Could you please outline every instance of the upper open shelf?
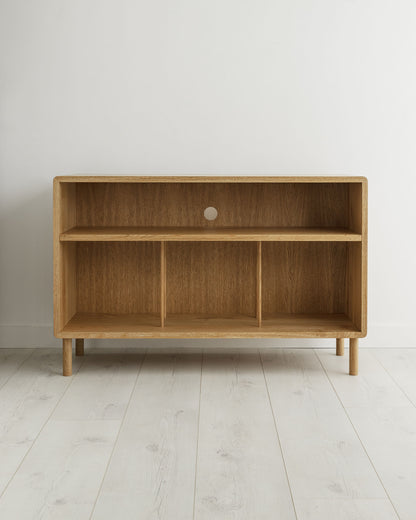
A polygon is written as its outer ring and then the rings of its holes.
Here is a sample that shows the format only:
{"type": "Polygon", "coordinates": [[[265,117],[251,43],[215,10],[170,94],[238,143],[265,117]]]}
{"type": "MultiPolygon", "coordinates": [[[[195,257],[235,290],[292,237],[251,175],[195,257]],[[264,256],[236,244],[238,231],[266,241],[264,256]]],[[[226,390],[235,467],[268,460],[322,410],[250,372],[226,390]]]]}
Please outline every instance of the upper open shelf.
{"type": "Polygon", "coordinates": [[[274,227],[214,228],[180,227],[135,227],[131,226],[117,227],[74,227],[67,231],[60,234],[60,241],[174,241],[283,241],[287,242],[294,241],[332,241],[357,242],[361,241],[361,235],[345,228],[327,228],[323,227],[315,228],[300,227],[296,228],[274,227]]]}
{"type": "Polygon", "coordinates": [[[281,182],[277,177],[275,182],[211,182],[207,183],[187,182],[154,183],[150,182],[67,182],[56,185],[61,197],[64,218],[59,228],[61,241],[274,241],[360,241],[363,232],[361,211],[362,203],[362,184],[358,182],[281,182]]]}

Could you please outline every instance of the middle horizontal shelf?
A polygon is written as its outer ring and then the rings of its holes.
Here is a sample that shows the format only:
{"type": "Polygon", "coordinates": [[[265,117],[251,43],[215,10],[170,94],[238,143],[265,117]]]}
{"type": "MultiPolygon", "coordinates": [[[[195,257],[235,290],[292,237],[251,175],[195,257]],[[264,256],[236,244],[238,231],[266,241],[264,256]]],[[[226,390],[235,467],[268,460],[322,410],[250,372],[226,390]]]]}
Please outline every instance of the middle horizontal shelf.
{"type": "Polygon", "coordinates": [[[74,227],[60,234],[60,241],[71,242],[78,242],[105,241],[114,242],[163,241],[281,241],[285,242],[294,241],[319,241],[359,242],[363,239],[360,234],[345,228],[325,227],[316,228],[292,227],[219,228],[173,227],[74,227]]]}

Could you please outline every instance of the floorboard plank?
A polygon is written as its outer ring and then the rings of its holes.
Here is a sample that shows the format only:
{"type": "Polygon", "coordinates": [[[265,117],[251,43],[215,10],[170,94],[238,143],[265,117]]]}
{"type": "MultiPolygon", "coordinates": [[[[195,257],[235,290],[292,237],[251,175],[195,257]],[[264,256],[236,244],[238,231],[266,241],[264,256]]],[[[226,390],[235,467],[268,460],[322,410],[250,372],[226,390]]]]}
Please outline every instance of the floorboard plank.
{"type": "Polygon", "coordinates": [[[122,350],[122,352],[106,352],[98,351],[89,352],[85,357],[84,363],[75,377],[68,391],[58,405],[53,415],[52,419],[71,420],[97,420],[101,419],[122,420],[135,383],[140,365],[143,359],[143,354],[122,350]]]}
{"type": "Polygon", "coordinates": [[[297,501],[298,520],[399,520],[392,505],[388,499],[313,499],[311,500],[301,500],[297,501]]]}
{"type": "Polygon", "coordinates": [[[407,406],[410,404],[405,395],[391,377],[373,355],[373,351],[369,349],[360,349],[359,358],[359,377],[346,377],[348,374],[344,367],[347,362],[341,363],[340,357],[336,356],[334,350],[324,349],[316,349],[316,354],[323,365],[343,402],[344,407],[407,406]]]}
{"type": "Polygon", "coordinates": [[[8,487],[0,502],[0,518],[8,519],[29,520],[38,519],[47,520],[68,519],[85,520],[89,518],[120,425],[120,421],[49,421],[46,425],[8,487]]]}
{"type": "Polygon", "coordinates": [[[383,499],[387,498],[384,490],[366,454],[315,353],[310,349],[285,350],[262,351],[262,357],[268,386],[279,433],[295,504],[308,500],[312,502],[316,499],[383,499]]]}
{"type": "MultiPolygon", "coordinates": [[[[353,400],[351,396],[351,383],[345,383],[340,376],[332,371],[332,361],[328,355],[324,353],[319,354],[327,373],[355,428],[380,478],[397,513],[402,520],[415,520],[416,472],[416,409],[406,396],[400,390],[391,377],[385,377],[386,371],[375,358],[379,356],[379,350],[371,350],[361,352],[361,357],[370,361],[361,368],[360,376],[364,382],[358,385],[353,400]],[[374,377],[374,372],[378,373],[378,377],[374,377]],[[398,391],[402,396],[398,398],[398,391]]],[[[406,363],[406,359],[401,359],[398,364],[406,363]]],[[[409,374],[407,368],[403,373],[409,374]]],[[[397,356],[392,353],[391,359],[397,356]]],[[[386,354],[380,356],[386,358],[386,354]]]]}
{"type": "Polygon", "coordinates": [[[131,347],[120,350],[88,349],[84,358],[74,358],[74,377],[62,377],[61,349],[0,349],[0,495],[0,519],[108,519],[253,520],[353,520],[415,520],[416,485],[416,349],[360,349],[360,376],[351,378],[347,373],[347,359],[335,356],[335,349],[278,349],[258,351],[207,350],[202,361],[200,350],[183,351],[152,350],[143,362],[143,352],[131,347]]]}
{"type": "Polygon", "coordinates": [[[375,349],[371,351],[375,357],[382,365],[406,395],[415,407],[416,405],[416,349],[410,349],[387,348],[383,349],[375,349]]]}
{"type": "MultiPolygon", "coordinates": [[[[61,398],[73,379],[62,376],[62,354],[60,350],[50,349],[37,349],[34,353],[24,361],[18,369],[8,380],[0,390],[0,494],[1,494],[61,398]]],[[[75,374],[79,368],[81,361],[74,360],[73,370],[75,374]]]]}
{"type": "Polygon", "coordinates": [[[141,518],[152,519],[172,519],[191,520],[193,513],[195,470],[198,424],[201,364],[201,354],[173,354],[151,352],[145,359],[106,475],[97,502],[92,518],[96,520],[120,518],[124,520],[141,518]]]}
{"type": "Polygon", "coordinates": [[[0,351],[0,388],[4,385],[9,378],[17,371],[20,366],[34,351],[33,349],[24,349],[18,348],[10,349],[2,348],[0,351]]]}
{"type": "Polygon", "coordinates": [[[258,353],[253,354],[247,353],[223,354],[205,353],[203,363],[196,494],[195,520],[246,519],[266,520],[278,518],[295,519],[294,510],[260,361],[258,353]]]}
{"type": "Polygon", "coordinates": [[[416,513],[415,499],[416,495],[416,409],[412,406],[409,407],[362,408],[348,408],[349,415],[376,469],[397,512],[402,520],[414,520],[416,513]]]}

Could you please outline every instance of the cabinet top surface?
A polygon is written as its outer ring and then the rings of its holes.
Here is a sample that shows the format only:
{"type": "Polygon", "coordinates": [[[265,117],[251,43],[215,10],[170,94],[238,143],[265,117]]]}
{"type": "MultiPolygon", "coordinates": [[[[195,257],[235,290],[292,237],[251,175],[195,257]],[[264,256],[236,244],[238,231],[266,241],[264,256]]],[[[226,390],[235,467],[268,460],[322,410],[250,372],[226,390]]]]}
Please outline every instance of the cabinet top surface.
{"type": "Polygon", "coordinates": [[[91,175],[76,175],[74,176],[58,176],[54,178],[54,182],[84,182],[129,183],[212,183],[309,183],[366,183],[368,178],[361,176],[135,176],[91,175]]]}

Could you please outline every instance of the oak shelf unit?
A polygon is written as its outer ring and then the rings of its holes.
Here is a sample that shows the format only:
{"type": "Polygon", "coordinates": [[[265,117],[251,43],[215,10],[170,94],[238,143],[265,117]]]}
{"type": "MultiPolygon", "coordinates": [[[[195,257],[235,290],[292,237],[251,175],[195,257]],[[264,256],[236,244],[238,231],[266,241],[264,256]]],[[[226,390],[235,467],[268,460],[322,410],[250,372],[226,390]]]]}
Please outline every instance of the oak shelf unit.
{"type": "Polygon", "coordinates": [[[337,354],[342,355],[344,338],[350,338],[350,374],[358,372],[358,338],[366,336],[367,274],[367,180],[362,177],[174,177],[66,176],[54,178],[54,329],[56,337],[63,339],[64,375],[72,374],[72,339],[76,339],[76,354],[82,355],[84,338],[337,338],[337,354]],[[217,208],[217,218],[208,221],[203,211],[210,207],[217,208]]]}

